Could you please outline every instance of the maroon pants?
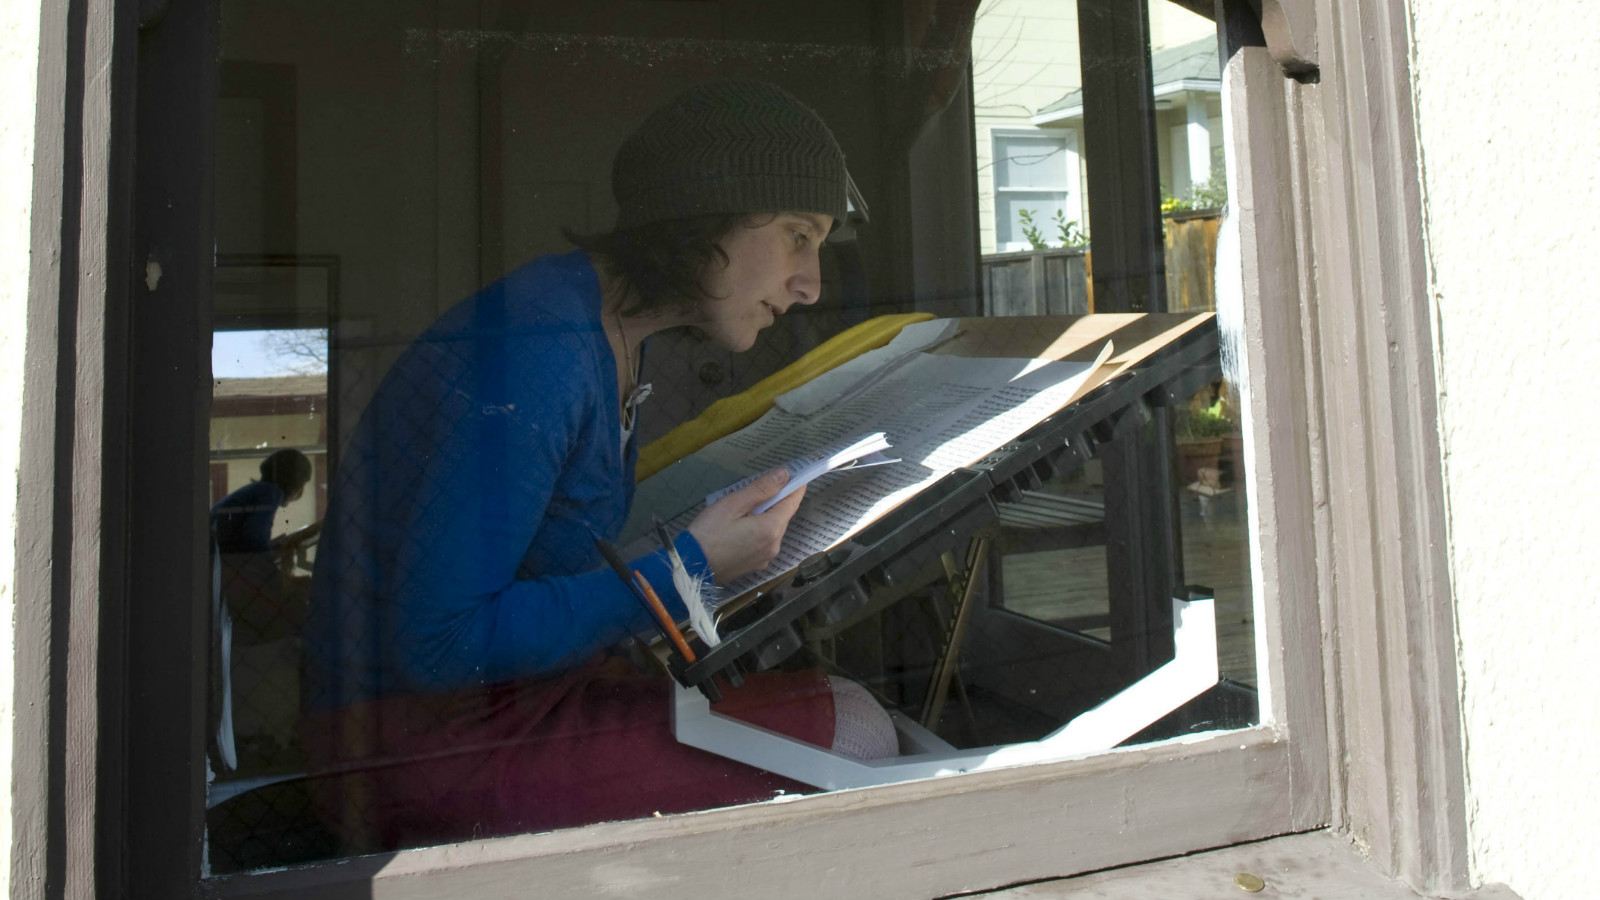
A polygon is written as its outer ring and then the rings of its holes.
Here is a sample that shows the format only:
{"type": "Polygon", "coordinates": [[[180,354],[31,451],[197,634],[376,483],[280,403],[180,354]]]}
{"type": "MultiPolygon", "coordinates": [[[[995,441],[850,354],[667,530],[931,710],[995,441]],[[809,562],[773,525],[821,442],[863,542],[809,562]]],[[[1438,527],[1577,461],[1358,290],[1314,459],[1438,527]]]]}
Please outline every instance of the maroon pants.
{"type": "MultiPolygon", "coordinates": [[[[555,679],[515,682],[451,694],[391,698],[310,714],[303,724],[312,764],[311,788],[319,813],[351,852],[365,852],[696,810],[768,799],[779,793],[809,792],[805,785],[678,743],[670,731],[669,681],[640,675],[622,659],[597,660],[555,679]]],[[[819,671],[759,673],[713,707],[716,711],[827,748],[833,737],[833,703],[826,677],[819,671]]]]}

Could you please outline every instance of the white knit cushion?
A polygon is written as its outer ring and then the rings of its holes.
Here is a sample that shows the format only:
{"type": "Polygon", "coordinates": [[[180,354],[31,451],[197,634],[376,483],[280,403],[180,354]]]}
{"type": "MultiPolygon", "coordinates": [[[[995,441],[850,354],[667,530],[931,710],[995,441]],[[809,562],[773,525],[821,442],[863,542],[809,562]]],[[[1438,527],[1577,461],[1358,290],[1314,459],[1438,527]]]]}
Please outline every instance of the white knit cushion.
{"type": "Polygon", "coordinates": [[[897,756],[899,751],[897,734],[890,717],[863,685],[851,680],[829,676],[829,683],[833,693],[834,709],[834,735],[831,749],[836,753],[853,758],[865,760],[897,756]]]}

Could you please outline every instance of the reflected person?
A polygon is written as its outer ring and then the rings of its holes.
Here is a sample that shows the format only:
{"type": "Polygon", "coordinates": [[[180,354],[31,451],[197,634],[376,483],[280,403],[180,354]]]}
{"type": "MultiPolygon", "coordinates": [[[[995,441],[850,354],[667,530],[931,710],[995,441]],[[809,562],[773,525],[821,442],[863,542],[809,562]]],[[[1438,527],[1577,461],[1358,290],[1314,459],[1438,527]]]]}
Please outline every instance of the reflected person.
{"type": "Polygon", "coordinates": [[[274,550],[271,534],[277,511],[286,507],[301,497],[312,476],[312,467],[306,456],[297,449],[283,449],[270,454],[260,465],[260,479],[252,481],[229,494],[212,507],[211,520],[219,551],[223,553],[268,552],[274,550]]]}
{"type": "Polygon", "coordinates": [[[221,588],[234,623],[233,643],[246,646],[300,634],[305,615],[305,588],[299,579],[286,578],[276,559],[281,542],[271,536],[278,512],[300,498],[312,477],[312,464],[300,450],[282,449],[270,454],[260,465],[260,477],[232,492],[212,507],[210,515],[212,532],[221,561],[221,588]]]}

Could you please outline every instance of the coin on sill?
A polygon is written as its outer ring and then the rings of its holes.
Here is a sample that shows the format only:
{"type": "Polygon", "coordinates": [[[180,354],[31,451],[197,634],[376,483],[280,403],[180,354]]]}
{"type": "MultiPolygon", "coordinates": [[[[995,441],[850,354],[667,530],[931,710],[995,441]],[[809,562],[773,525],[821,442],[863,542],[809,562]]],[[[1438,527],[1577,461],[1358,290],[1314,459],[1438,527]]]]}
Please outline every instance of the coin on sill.
{"type": "Polygon", "coordinates": [[[1264,880],[1255,874],[1246,872],[1240,872],[1235,875],[1233,880],[1237,887],[1246,892],[1254,893],[1262,891],[1266,886],[1264,880]]]}

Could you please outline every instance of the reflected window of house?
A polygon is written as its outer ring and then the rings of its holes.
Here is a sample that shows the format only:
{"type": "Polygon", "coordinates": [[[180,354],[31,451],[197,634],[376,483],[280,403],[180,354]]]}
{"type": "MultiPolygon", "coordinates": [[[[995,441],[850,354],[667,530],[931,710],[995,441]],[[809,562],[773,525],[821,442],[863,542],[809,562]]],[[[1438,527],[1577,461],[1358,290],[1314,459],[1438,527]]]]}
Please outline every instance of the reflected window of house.
{"type": "Polygon", "coordinates": [[[994,133],[995,244],[997,249],[1013,251],[1035,249],[1077,242],[1082,214],[1081,191],[1077,188],[1078,160],[1075,135],[1068,132],[1021,134],[994,133]]]}

